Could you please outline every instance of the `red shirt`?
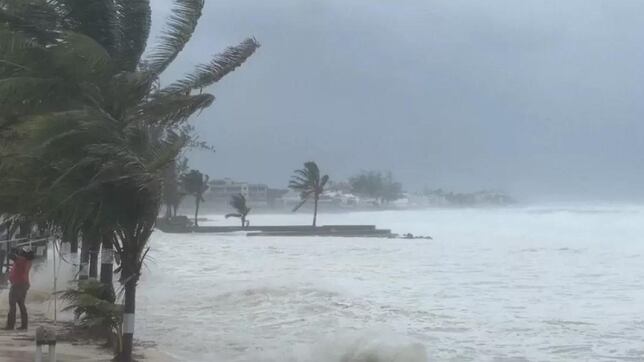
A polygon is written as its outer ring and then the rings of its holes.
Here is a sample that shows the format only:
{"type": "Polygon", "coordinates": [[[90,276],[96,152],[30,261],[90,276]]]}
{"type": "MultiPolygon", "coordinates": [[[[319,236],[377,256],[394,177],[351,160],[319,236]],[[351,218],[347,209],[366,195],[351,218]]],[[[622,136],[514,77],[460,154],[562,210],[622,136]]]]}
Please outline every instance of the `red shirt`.
{"type": "Polygon", "coordinates": [[[32,262],[24,257],[20,256],[17,256],[9,273],[9,279],[12,285],[23,284],[29,284],[29,274],[32,262]]]}

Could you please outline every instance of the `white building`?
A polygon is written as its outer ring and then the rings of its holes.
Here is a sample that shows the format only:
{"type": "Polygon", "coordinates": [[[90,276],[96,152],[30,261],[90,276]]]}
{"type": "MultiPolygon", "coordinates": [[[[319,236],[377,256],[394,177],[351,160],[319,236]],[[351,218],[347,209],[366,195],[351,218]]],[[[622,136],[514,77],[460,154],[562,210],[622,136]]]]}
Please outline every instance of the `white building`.
{"type": "Polygon", "coordinates": [[[209,183],[210,187],[207,194],[208,200],[228,202],[233,195],[241,194],[249,201],[247,202],[257,205],[265,205],[268,201],[268,186],[263,184],[251,184],[244,182],[240,182],[228,178],[213,180],[209,183]]]}

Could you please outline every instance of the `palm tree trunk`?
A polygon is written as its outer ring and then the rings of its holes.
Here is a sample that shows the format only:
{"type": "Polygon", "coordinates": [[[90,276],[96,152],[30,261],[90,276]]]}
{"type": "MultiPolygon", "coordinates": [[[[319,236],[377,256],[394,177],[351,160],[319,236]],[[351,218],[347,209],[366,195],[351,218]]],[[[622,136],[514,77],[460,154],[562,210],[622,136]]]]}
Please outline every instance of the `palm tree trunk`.
{"type": "Polygon", "coordinates": [[[246,219],[243,215],[241,218],[241,224],[242,228],[245,228],[246,223],[246,219]]]}
{"type": "MultiPolygon", "coordinates": [[[[9,242],[0,244],[0,274],[4,274],[6,269],[8,272],[9,266],[8,259],[6,263],[5,262],[6,258],[7,259],[9,248],[9,242]],[[5,265],[7,266],[5,270],[5,265]]],[[[8,229],[5,229],[6,233],[6,240],[10,240],[11,238],[10,234],[8,229]]],[[[4,227],[4,225],[0,223],[0,228],[4,227]]]]}
{"type": "Polygon", "coordinates": [[[80,261],[79,272],[79,280],[87,280],[89,276],[88,270],[89,262],[89,251],[90,243],[89,236],[84,233],[83,238],[81,245],[80,261]]]}
{"type": "Polygon", "coordinates": [[[136,289],[136,280],[130,276],[126,276],[126,280],[129,278],[125,285],[123,324],[122,329],[123,333],[122,340],[122,350],[119,356],[118,360],[122,362],[132,362],[133,340],[134,331],[135,311],[136,289]]]}
{"type": "Polygon", "coordinates": [[[73,254],[78,254],[78,233],[70,229],[65,229],[67,235],[66,238],[65,242],[66,241],[70,242],[70,252],[73,254]]]}
{"type": "Polygon", "coordinates": [[[101,247],[102,248],[101,255],[101,264],[100,279],[101,283],[103,283],[112,287],[113,279],[113,246],[112,242],[111,235],[108,234],[103,236],[101,247]]]}
{"type": "Polygon", "coordinates": [[[172,207],[171,203],[167,203],[166,205],[165,218],[169,220],[172,216],[172,207]]]}
{"type": "Polygon", "coordinates": [[[194,221],[195,226],[198,226],[198,215],[200,203],[200,197],[196,197],[196,205],[194,221]]]}
{"type": "Polygon", "coordinates": [[[313,227],[315,228],[317,223],[317,219],[318,207],[319,196],[317,195],[315,195],[314,202],[314,210],[313,227]]]}
{"type": "Polygon", "coordinates": [[[99,244],[96,240],[92,240],[92,244],[89,247],[89,279],[98,280],[98,258],[99,244]]]}

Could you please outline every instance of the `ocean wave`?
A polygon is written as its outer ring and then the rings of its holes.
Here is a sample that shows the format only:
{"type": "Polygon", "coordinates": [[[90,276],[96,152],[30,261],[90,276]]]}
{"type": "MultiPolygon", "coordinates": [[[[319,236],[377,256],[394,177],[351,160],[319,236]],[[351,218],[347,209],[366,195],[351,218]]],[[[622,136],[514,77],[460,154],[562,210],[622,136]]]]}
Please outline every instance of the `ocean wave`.
{"type": "Polygon", "coordinates": [[[276,359],[273,361],[306,362],[427,362],[429,359],[427,351],[423,344],[406,337],[374,331],[350,335],[346,334],[331,338],[313,346],[300,347],[293,355],[285,359],[276,359]]]}

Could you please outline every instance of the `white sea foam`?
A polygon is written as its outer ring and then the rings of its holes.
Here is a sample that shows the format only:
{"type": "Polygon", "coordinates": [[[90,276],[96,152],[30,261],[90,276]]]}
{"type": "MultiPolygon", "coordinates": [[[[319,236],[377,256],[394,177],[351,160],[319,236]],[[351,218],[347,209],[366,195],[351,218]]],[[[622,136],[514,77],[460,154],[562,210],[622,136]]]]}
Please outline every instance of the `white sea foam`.
{"type": "MultiPolygon", "coordinates": [[[[434,240],[343,239],[339,238],[248,238],[240,234],[216,235],[197,234],[191,235],[153,234],[151,257],[141,283],[137,306],[137,337],[157,341],[160,347],[187,361],[333,362],[492,361],[644,360],[644,320],[640,312],[644,301],[644,241],[643,207],[559,206],[497,209],[462,209],[320,215],[321,224],[373,223],[395,231],[434,236],[434,240]]],[[[310,215],[253,215],[252,224],[307,224],[310,215]]],[[[222,216],[207,215],[217,223],[226,223],[222,216]]]]}

